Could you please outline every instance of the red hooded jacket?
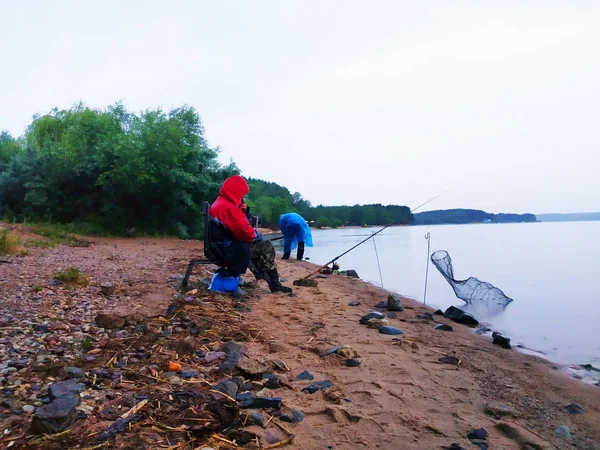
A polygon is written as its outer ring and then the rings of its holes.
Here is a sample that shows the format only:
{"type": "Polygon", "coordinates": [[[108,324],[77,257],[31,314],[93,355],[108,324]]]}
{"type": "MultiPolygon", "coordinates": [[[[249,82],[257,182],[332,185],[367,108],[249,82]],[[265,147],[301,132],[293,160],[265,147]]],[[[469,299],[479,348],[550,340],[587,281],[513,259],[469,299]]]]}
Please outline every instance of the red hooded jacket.
{"type": "Polygon", "coordinates": [[[245,214],[241,209],[243,198],[249,191],[248,184],[244,178],[238,175],[229,177],[225,180],[220,190],[218,197],[211,206],[209,212],[210,216],[216,219],[226,228],[231,232],[236,240],[243,242],[251,242],[255,239],[256,234],[254,229],[249,222],[245,214]]]}

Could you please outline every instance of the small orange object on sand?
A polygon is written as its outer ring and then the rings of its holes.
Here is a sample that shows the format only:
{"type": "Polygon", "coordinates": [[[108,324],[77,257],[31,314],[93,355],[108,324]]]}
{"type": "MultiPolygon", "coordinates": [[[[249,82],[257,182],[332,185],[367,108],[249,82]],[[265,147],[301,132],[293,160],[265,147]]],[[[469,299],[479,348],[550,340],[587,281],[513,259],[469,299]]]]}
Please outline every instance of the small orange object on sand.
{"type": "Polygon", "coordinates": [[[182,365],[176,362],[170,361],[168,365],[168,370],[172,372],[180,372],[182,369],[182,365]]]}

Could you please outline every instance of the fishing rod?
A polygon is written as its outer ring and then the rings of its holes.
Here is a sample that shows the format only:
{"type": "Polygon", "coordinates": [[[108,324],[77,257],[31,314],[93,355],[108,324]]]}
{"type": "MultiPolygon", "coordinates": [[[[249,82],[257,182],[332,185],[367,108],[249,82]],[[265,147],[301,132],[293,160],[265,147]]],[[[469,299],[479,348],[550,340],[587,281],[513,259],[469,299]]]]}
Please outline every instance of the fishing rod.
{"type": "MultiPolygon", "coordinates": [[[[374,237],[392,225],[390,224],[385,226],[376,232],[371,234],[366,238],[352,247],[317,269],[315,271],[304,277],[304,279],[307,279],[314,275],[318,273],[329,265],[334,263],[340,258],[356,248],[361,245],[368,240],[374,237]]],[[[410,210],[410,214],[411,213],[422,207],[446,193],[452,189],[449,189],[445,191],[428,200],[420,205],[410,210]]]]}

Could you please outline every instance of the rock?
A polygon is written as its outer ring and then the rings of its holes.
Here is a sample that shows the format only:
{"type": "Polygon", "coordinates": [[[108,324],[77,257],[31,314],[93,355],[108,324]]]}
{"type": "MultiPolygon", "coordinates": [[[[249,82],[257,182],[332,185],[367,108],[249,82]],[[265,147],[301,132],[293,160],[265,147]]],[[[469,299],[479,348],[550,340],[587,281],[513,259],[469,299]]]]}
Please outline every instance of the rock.
{"type": "Polygon", "coordinates": [[[315,378],[314,377],[309,371],[305,370],[299,374],[295,379],[296,381],[307,380],[311,381],[315,378]]]}
{"type": "Polygon", "coordinates": [[[113,294],[115,289],[115,285],[112,283],[108,282],[104,282],[100,285],[102,294],[106,296],[109,296],[113,294]]]}
{"type": "Polygon", "coordinates": [[[216,360],[225,358],[227,354],[224,352],[212,352],[206,355],[205,354],[204,360],[207,362],[211,362],[216,361],[216,360]]]}
{"type": "Polygon", "coordinates": [[[382,327],[390,325],[388,320],[384,318],[385,319],[370,319],[366,324],[368,328],[375,329],[379,329],[382,327]]]}
{"type": "Polygon", "coordinates": [[[577,415],[584,414],[585,410],[582,407],[575,403],[571,403],[571,404],[565,406],[565,408],[569,414],[577,415]]]}
{"type": "Polygon", "coordinates": [[[19,370],[24,368],[28,366],[29,361],[26,359],[21,359],[17,360],[14,360],[8,361],[8,367],[13,367],[19,370]]]}
{"type": "Polygon", "coordinates": [[[282,421],[290,423],[301,423],[305,416],[301,411],[297,409],[293,409],[290,413],[284,413],[280,415],[279,419],[282,421]]]}
{"type": "Polygon", "coordinates": [[[70,380],[57,382],[50,385],[48,389],[49,395],[52,400],[63,395],[70,394],[78,396],[85,388],[84,384],[79,382],[74,379],[68,379],[70,380]]]}
{"type": "Polygon", "coordinates": [[[444,313],[441,309],[438,309],[432,314],[437,315],[442,315],[443,317],[444,313]]]}
{"type": "Polygon", "coordinates": [[[355,278],[360,278],[356,271],[351,269],[349,270],[340,271],[339,274],[345,276],[355,278]]]}
{"type": "Polygon", "coordinates": [[[308,279],[302,278],[293,281],[293,285],[303,287],[315,287],[319,286],[317,281],[313,279],[308,279]]]}
{"type": "Polygon", "coordinates": [[[358,306],[362,303],[359,301],[352,301],[348,303],[348,306],[358,306]]]}
{"type": "Polygon", "coordinates": [[[480,335],[484,335],[489,333],[492,331],[491,328],[490,328],[486,326],[479,326],[475,331],[476,334],[480,335]]]}
{"type": "Polygon", "coordinates": [[[59,286],[63,284],[63,282],[57,279],[51,279],[47,281],[47,284],[50,286],[59,286]]]}
{"type": "Polygon", "coordinates": [[[393,311],[400,312],[404,311],[400,298],[394,294],[390,293],[389,295],[388,293],[387,304],[387,308],[389,311],[393,311]]]}
{"type": "Polygon", "coordinates": [[[264,425],[264,418],[260,412],[256,410],[250,410],[247,415],[245,419],[245,422],[247,426],[257,425],[261,427],[265,426],[264,425]]]}
{"type": "Polygon", "coordinates": [[[78,379],[85,378],[86,376],[85,372],[81,369],[77,367],[71,366],[63,368],[63,373],[66,379],[78,379]]]}
{"type": "Polygon", "coordinates": [[[49,326],[45,324],[37,324],[34,329],[36,332],[43,333],[48,333],[49,331],[49,326]]]}
{"type": "Polygon", "coordinates": [[[27,413],[35,410],[35,407],[31,405],[24,405],[22,408],[23,411],[27,413]]]}
{"type": "Polygon", "coordinates": [[[211,387],[212,389],[223,393],[234,399],[236,398],[238,391],[238,385],[231,381],[221,381],[211,387]]]}
{"type": "Polygon", "coordinates": [[[234,341],[228,341],[222,346],[222,351],[228,354],[233,353],[237,353],[246,354],[246,348],[245,346],[234,341]]]}
{"type": "Polygon", "coordinates": [[[425,313],[420,313],[415,316],[416,319],[418,319],[426,321],[432,321],[433,319],[433,314],[429,312],[423,312],[425,313]]]}
{"type": "Polygon", "coordinates": [[[397,313],[395,312],[389,312],[386,314],[386,318],[396,319],[397,317],[397,313]]]}
{"type": "Polygon", "coordinates": [[[438,359],[439,362],[446,364],[454,365],[458,365],[460,363],[460,359],[454,356],[443,356],[438,359]]]}
{"type": "Polygon", "coordinates": [[[371,319],[384,319],[385,315],[381,312],[377,311],[373,311],[361,317],[359,321],[360,324],[367,324],[367,322],[371,319]]]}
{"type": "Polygon", "coordinates": [[[254,359],[244,357],[239,359],[237,363],[237,368],[251,376],[258,376],[264,373],[270,373],[272,370],[272,366],[254,359]]]}
{"type": "Polygon", "coordinates": [[[337,352],[338,350],[342,348],[342,346],[340,345],[338,345],[326,350],[319,355],[321,358],[332,354],[337,352]]]}
{"type": "Polygon", "coordinates": [[[497,332],[493,332],[492,334],[493,340],[493,344],[498,345],[503,348],[506,349],[511,349],[510,338],[505,337],[501,334],[497,332]]]}
{"type": "Polygon", "coordinates": [[[452,326],[445,324],[441,323],[434,325],[434,330],[452,332],[453,330],[452,326]]]}
{"type": "Polygon", "coordinates": [[[266,373],[262,375],[262,381],[264,386],[269,389],[277,389],[281,388],[281,386],[279,380],[276,375],[266,373]]]}
{"type": "Polygon", "coordinates": [[[492,416],[497,417],[497,418],[507,416],[511,416],[513,413],[512,409],[505,405],[498,403],[488,403],[485,407],[485,413],[492,416]]]}
{"type": "Polygon", "coordinates": [[[486,440],[488,435],[486,430],[483,428],[478,428],[480,429],[475,429],[468,433],[466,437],[470,440],[486,440]]]}
{"type": "Polygon", "coordinates": [[[470,314],[454,306],[450,306],[444,313],[444,317],[448,318],[459,323],[470,326],[476,326],[480,323],[470,314]]]}
{"type": "Polygon", "coordinates": [[[375,305],[374,308],[381,309],[386,309],[387,307],[387,302],[383,302],[383,301],[375,305]]]}
{"type": "Polygon", "coordinates": [[[444,448],[447,450],[466,450],[465,448],[460,446],[460,445],[456,443],[453,443],[449,446],[444,448]]]}
{"type": "Polygon", "coordinates": [[[181,372],[180,376],[184,379],[197,378],[198,376],[198,372],[191,370],[185,370],[181,372]]]}
{"type": "Polygon", "coordinates": [[[332,387],[333,387],[333,383],[329,380],[322,380],[324,381],[319,381],[309,385],[305,387],[300,391],[304,392],[305,391],[311,394],[313,394],[320,390],[326,389],[332,387]]]}
{"type": "Polygon", "coordinates": [[[282,405],[282,399],[274,397],[262,397],[256,396],[251,393],[243,393],[237,395],[237,400],[241,408],[260,409],[266,409],[270,408],[281,409],[282,405]]]}
{"type": "Polygon", "coordinates": [[[383,327],[379,328],[379,333],[385,334],[388,335],[399,335],[404,334],[402,330],[398,328],[390,326],[381,326],[383,327]]]}
{"type": "Polygon", "coordinates": [[[556,437],[563,438],[569,438],[572,436],[571,431],[566,425],[561,425],[554,430],[554,434],[556,437]]]}
{"type": "Polygon", "coordinates": [[[354,359],[347,359],[345,364],[347,368],[348,367],[356,367],[360,366],[361,362],[360,360],[354,359]]]}
{"type": "Polygon", "coordinates": [[[76,408],[79,403],[79,396],[72,394],[66,394],[55,399],[49,404],[38,408],[32,419],[31,426],[31,432],[34,434],[53,434],[61,432],[68,428],[76,420],[76,408]]]}
{"type": "Polygon", "coordinates": [[[348,358],[354,358],[359,357],[358,353],[350,346],[349,345],[345,345],[338,349],[337,354],[343,357],[348,358]]]}
{"type": "Polygon", "coordinates": [[[123,327],[125,324],[125,318],[121,315],[113,313],[109,314],[103,313],[99,313],[95,318],[95,322],[99,327],[107,329],[117,329],[123,327]]]}
{"type": "Polygon", "coordinates": [[[130,423],[138,422],[141,418],[140,414],[133,414],[135,415],[125,418],[119,418],[114,422],[105,430],[98,434],[98,440],[105,441],[113,438],[119,433],[121,433],[128,429],[130,423]]]}

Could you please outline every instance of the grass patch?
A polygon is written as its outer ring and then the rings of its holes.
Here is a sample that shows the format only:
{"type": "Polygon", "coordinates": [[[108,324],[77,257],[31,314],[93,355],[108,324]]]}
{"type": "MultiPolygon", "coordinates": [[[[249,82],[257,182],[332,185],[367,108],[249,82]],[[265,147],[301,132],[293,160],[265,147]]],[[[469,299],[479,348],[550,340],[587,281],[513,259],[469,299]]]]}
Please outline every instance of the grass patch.
{"type": "Polygon", "coordinates": [[[0,233],[0,255],[14,255],[19,253],[20,249],[20,242],[18,234],[13,231],[5,230],[0,233]]]}
{"type": "Polygon", "coordinates": [[[32,290],[37,293],[38,292],[42,291],[43,287],[42,285],[38,284],[37,284],[33,286],[32,290]]]}
{"type": "Polygon", "coordinates": [[[62,271],[57,271],[53,273],[53,278],[61,281],[67,285],[75,285],[84,286],[89,283],[89,277],[81,272],[77,267],[71,266],[62,271]]]}
{"type": "Polygon", "coordinates": [[[92,346],[94,341],[88,336],[87,335],[80,343],[80,348],[85,351],[86,351],[90,350],[92,346]]]}

